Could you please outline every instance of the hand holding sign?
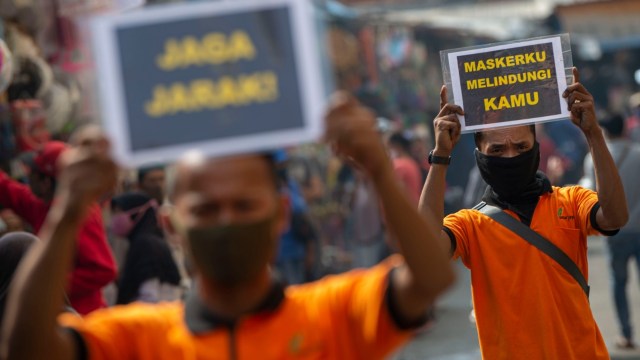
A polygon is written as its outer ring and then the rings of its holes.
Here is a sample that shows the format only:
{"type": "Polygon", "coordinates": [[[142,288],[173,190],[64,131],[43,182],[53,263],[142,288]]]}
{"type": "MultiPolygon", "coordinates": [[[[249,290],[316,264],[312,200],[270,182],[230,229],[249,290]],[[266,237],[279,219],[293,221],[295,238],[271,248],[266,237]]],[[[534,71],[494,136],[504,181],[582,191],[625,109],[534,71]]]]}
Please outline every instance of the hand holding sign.
{"type": "Polygon", "coordinates": [[[464,115],[463,109],[459,106],[448,103],[447,90],[446,86],[442,86],[440,94],[440,111],[434,122],[435,137],[436,141],[434,152],[435,156],[450,156],[455,145],[459,140],[461,132],[461,125],[457,115],[464,115]]]}
{"type": "Polygon", "coordinates": [[[70,201],[70,204],[85,206],[97,200],[103,195],[115,188],[118,176],[118,167],[110,155],[110,143],[99,128],[95,126],[88,126],[78,131],[73,137],[73,147],[62,154],[59,163],[61,170],[58,189],[58,194],[70,201]]]}
{"type": "Polygon", "coordinates": [[[573,70],[573,84],[567,87],[562,96],[567,100],[571,120],[575,124],[586,134],[592,130],[598,128],[597,119],[595,112],[594,102],[593,97],[580,82],[578,69],[574,67],[573,70]]]}
{"type": "Polygon", "coordinates": [[[336,154],[354,162],[374,178],[388,163],[386,152],[375,126],[375,115],[346,92],[338,92],[332,96],[329,108],[325,117],[326,127],[325,140],[331,144],[336,154]]]}

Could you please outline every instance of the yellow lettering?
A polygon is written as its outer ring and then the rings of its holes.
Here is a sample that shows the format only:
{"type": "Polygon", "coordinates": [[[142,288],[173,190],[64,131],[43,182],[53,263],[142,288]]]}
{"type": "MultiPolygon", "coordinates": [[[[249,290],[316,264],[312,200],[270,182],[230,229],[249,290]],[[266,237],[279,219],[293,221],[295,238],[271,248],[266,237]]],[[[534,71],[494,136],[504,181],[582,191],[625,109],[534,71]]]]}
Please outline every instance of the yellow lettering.
{"type": "Polygon", "coordinates": [[[526,94],[527,100],[527,104],[530,105],[534,105],[538,104],[539,100],[539,96],[537,91],[534,91],[536,92],[526,94]]]}
{"type": "Polygon", "coordinates": [[[264,93],[265,95],[262,100],[264,102],[273,101],[277,100],[279,96],[278,85],[278,79],[274,72],[264,72],[261,76],[265,92],[264,93]]]}
{"type": "Polygon", "coordinates": [[[218,65],[227,61],[226,40],[224,34],[218,33],[210,33],[205,36],[202,40],[202,54],[205,60],[214,65],[218,65]]]}
{"type": "Polygon", "coordinates": [[[476,62],[465,62],[464,65],[465,73],[471,72],[475,72],[476,70],[476,62]]]}
{"type": "Polygon", "coordinates": [[[542,62],[546,60],[546,51],[542,51],[540,52],[536,52],[536,59],[538,62],[542,62]]]}
{"type": "Polygon", "coordinates": [[[525,98],[524,94],[518,94],[516,95],[511,95],[510,97],[510,101],[513,107],[520,107],[525,106],[525,98]]]}
{"type": "Polygon", "coordinates": [[[472,79],[474,80],[467,80],[467,89],[469,90],[473,90],[478,88],[477,79],[472,79]]]}
{"type": "Polygon", "coordinates": [[[183,39],[182,46],[182,62],[179,67],[187,67],[190,65],[202,65],[205,59],[201,59],[200,52],[200,48],[198,40],[195,37],[189,36],[183,39]]]}
{"type": "Polygon", "coordinates": [[[216,81],[208,79],[198,79],[186,84],[177,82],[168,86],[158,85],[153,90],[153,98],[144,104],[144,109],[147,116],[155,118],[168,115],[198,111],[219,109],[231,106],[243,106],[251,104],[269,103],[275,101],[279,98],[278,78],[274,72],[265,71],[249,74],[245,74],[235,77],[225,76],[216,81]]]}
{"type": "Polygon", "coordinates": [[[486,70],[486,67],[483,61],[481,60],[480,59],[477,63],[477,67],[476,65],[477,71],[486,70]]]}
{"type": "Polygon", "coordinates": [[[231,36],[230,44],[231,43],[230,49],[233,49],[233,61],[237,61],[240,59],[244,59],[248,60],[253,59],[256,55],[256,51],[254,46],[246,32],[242,31],[235,31],[231,36]]]}
{"type": "Polygon", "coordinates": [[[180,58],[181,54],[178,43],[175,39],[169,39],[165,44],[165,52],[161,55],[156,58],[156,63],[160,69],[167,70],[173,70],[176,66],[177,63],[181,62],[180,58]]]}
{"type": "Polygon", "coordinates": [[[525,63],[524,55],[520,54],[516,55],[515,56],[515,64],[518,65],[524,65],[525,63]]]}
{"type": "Polygon", "coordinates": [[[514,62],[514,56],[507,56],[506,59],[506,65],[510,67],[515,65],[514,62]]]}
{"type": "Polygon", "coordinates": [[[501,96],[499,100],[498,108],[501,109],[507,108],[511,108],[511,106],[506,96],[501,96]]]}
{"type": "Polygon", "coordinates": [[[486,62],[486,67],[489,71],[490,70],[495,68],[495,59],[487,59],[486,62]]]}
{"type": "Polygon", "coordinates": [[[155,86],[153,93],[153,99],[145,104],[145,112],[151,117],[158,117],[163,115],[166,111],[166,105],[168,105],[168,96],[166,88],[163,86],[155,86]]]}
{"type": "Polygon", "coordinates": [[[478,88],[484,88],[488,87],[486,85],[486,80],[488,79],[484,78],[480,78],[482,79],[478,79],[478,88]]]}
{"type": "Polygon", "coordinates": [[[179,40],[173,39],[169,39],[165,44],[165,48],[164,53],[157,57],[156,62],[159,68],[168,71],[178,68],[185,68],[191,66],[200,66],[209,64],[216,65],[228,62],[236,62],[240,60],[250,60],[256,58],[256,49],[250,38],[246,32],[238,30],[233,32],[229,37],[223,33],[211,33],[207,34],[200,39],[193,36],[186,36],[179,40]]]}
{"type": "Polygon", "coordinates": [[[495,102],[496,98],[494,97],[486,99],[485,97],[484,102],[485,111],[496,110],[498,109],[495,104],[495,102]]]}

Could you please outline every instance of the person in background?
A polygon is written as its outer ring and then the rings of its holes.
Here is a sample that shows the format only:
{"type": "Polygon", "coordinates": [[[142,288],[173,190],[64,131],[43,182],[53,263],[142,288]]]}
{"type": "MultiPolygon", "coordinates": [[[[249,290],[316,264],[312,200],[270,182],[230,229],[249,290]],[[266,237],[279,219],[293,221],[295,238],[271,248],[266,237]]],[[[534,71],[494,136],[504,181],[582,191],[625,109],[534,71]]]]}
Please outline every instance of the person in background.
{"type": "Polygon", "coordinates": [[[628,117],[627,126],[627,131],[628,129],[630,139],[637,142],[640,142],[640,91],[630,96],[629,101],[630,116],[628,117]]]}
{"type": "MultiPolygon", "coordinates": [[[[101,289],[116,278],[116,265],[106,238],[100,207],[96,201],[87,208],[87,213],[77,235],[75,260],[69,283],[68,294],[72,307],[81,314],[86,314],[106,305],[101,289]]],[[[58,171],[57,162],[60,157],[67,149],[67,144],[56,141],[52,141],[45,144],[41,150],[37,152],[32,160],[28,186],[11,179],[6,173],[0,171],[0,205],[12,210],[32,227],[35,233],[39,233],[52,205],[56,201],[55,197],[58,181],[58,171]]]]}
{"type": "Polygon", "coordinates": [[[395,132],[388,137],[387,144],[392,161],[395,173],[404,186],[409,199],[417,205],[421,194],[422,174],[419,166],[415,160],[411,157],[411,142],[400,132],[395,132]]]}
{"type": "Polygon", "coordinates": [[[22,259],[29,249],[35,242],[39,241],[37,237],[32,234],[24,232],[13,232],[3,235],[0,239],[0,327],[2,324],[5,311],[5,305],[10,286],[15,273],[22,259]]]}
{"type": "Polygon", "coordinates": [[[176,177],[168,188],[168,198],[172,205],[163,221],[184,240],[194,265],[195,286],[184,302],[157,304],[139,303],[98,311],[82,319],[57,314],[62,302],[53,297],[66,281],[66,270],[73,261],[74,235],[87,208],[116,184],[117,167],[110,156],[108,141],[99,133],[88,129],[79,136],[81,145],[65,156],[57,201],[41,233],[42,244],[34,249],[17,274],[6,306],[12,316],[6,319],[0,335],[0,359],[98,360],[103,359],[282,359],[286,358],[383,359],[411,339],[431,304],[454,280],[454,272],[438,239],[439,226],[426,222],[404,194],[395,177],[383,145],[375,131],[373,115],[346,93],[338,93],[332,100],[326,116],[326,138],[338,154],[358,164],[372,180],[387,218],[387,224],[396,235],[403,256],[393,256],[373,268],[327,277],[314,283],[286,287],[273,276],[270,265],[277,250],[277,242],[288,223],[289,202],[282,192],[272,156],[250,154],[211,158],[197,152],[188,154],[177,164],[176,177]]]}
{"type": "Polygon", "coordinates": [[[372,183],[361,171],[357,169],[353,171],[354,179],[353,191],[350,193],[351,199],[350,210],[348,214],[349,233],[346,237],[350,243],[351,263],[352,268],[368,268],[380,262],[384,257],[386,251],[385,234],[385,229],[382,214],[379,207],[379,200],[372,183]]]}
{"type": "MultiPolygon", "coordinates": [[[[616,341],[616,347],[623,349],[631,349],[636,348],[627,295],[627,283],[629,279],[628,264],[634,258],[640,274],[640,187],[637,183],[640,178],[640,144],[633,142],[625,137],[625,121],[621,115],[614,115],[599,123],[604,130],[607,140],[607,144],[622,180],[630,215],[627,225],[622,228],[618,234],[607,238],[610,260],[610,266],[612,277],[612,283],[613,297],[621,335],[616,341]]],[[[579,184],[595,191],[596,185],[593,160],[588,154],[584,162],[584,175],[579,184]]]]}
{"type": "Polygon", "coordinates": [[[145,167],[138,170],[138,186],[139,190],[145,193],[154,199],[155,199],[158,204],[163,204],[165,193],[166,172],[164,166],[151,166],[149,167],[145,167]]]}
{"type": "Polygon", "coordinates": [[[177,266],[157,220],[157,211],[158,205],[156,200],[143,193],[126,193],[113,198],[111,202],[112,214],[110,227],[112,233],[129,241],[129,248],[126,255],[118,283],[118,289],[117,304],[125,304],[135,301],[155,302],[176,300],[181,297],[181,277],[177,266]]]}
{"type": "Polygon", "coordinates": [[[23,222],[21,218],[17,215],[10,209],[5,208],[0,210],[0,236],[10,232],[25,231],[25,227],[23,222]]]}
{"type": "Polygon", "coordinates": [[[278,150],[273,155],[278,167],[278,175],[282,189],[289,199],[290,203],[291,213],[289,228],[285,231],[280,240],[278,253],[276,259],[276,267],[283,278],[289,285],[301,284],[307,281],[306,276],[312,267],[310,261],[314,258],[313,254],[315,241],[315,232],[311,223],[308,218],[308,210],[305,199],[297,182],[290,177],[288,173],[288,153],[284,150],[278,150]]]}

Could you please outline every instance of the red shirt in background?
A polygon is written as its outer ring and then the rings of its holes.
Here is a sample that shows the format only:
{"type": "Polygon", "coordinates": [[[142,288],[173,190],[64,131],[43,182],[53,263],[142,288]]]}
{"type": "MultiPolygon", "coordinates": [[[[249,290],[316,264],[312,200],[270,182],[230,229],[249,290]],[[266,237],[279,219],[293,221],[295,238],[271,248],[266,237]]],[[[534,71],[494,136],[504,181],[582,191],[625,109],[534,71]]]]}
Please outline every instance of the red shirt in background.
{"type": "MultiPolygon", "coordinates": [[[[116,278],[116,265],[106,238],[100,207],[96,204],[91,207],[81,228],[78,233],[76,255],[73,270],[71,274],[67,292],[72,307],[79,313],[85,315],[96,309],[105,307],[106,303],[102,295],[102,288],[111,282],[116,278]]],[[[50,205],[34,195],[28,186],[11,179],[4,173],[0,171],[0,205],[11,209],[34,228],[35,233],[39,232],[49,211],[50,205]]]]}
{"type": "Polygon", "coordinates": [[[415,204],[417,207],[421,195],[422,187],[422,175],[418,164],[412,159],[408,157],[398,157],[393,159],[393,163],[395,174],[402,182],[410,198],[415,204]]]}

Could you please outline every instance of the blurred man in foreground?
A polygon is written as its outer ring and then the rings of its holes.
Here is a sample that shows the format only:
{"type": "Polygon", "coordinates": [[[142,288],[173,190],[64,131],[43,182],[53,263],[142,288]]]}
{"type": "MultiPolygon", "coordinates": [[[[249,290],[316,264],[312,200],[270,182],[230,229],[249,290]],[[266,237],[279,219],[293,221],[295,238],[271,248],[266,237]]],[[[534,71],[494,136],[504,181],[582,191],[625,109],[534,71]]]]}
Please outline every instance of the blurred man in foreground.
{"type": "Polygon", "coordinates": [[[599,233],[611,235],[627,222],[628,213],[621,181],[596,119],[592,95],[579,83],[578,72],[574,67],[574,83],[567,87],[563,95],[567,100],[572,122],[583,132],[589,144],[596,171],[598,193],[579,187],[552,187],[545,174],[538,170],[540,156],[534,125],[503,128],[476,133],[476,159],[481,175],[489,186],[480,204],[472,209],[465,209],[444,218],[443,209],[446,168],[452,151],[460,136],[460,124],[457,116],[465,113],[460,107],[447,103],[446,87],[441,91],[441,112],[434,121],[436,144],[431,156],[432,165],[422,195],[420,209],[428,221],[445,225],[440,239],[455,258],[460,258],[471,271],[473,300],[481,350],[484,359],[609,359],[606,347],[590,309],[586,282],[583,287],[573,275],[551,257],[525,239],[532,236],[521,237],[500,222],[484,209],[492,208],[512,221],[513,228],[533,230],[562,251],[584,278],[588,279],[586,235],[599,233]]]}
{"type": "Polygon", "coordinates": [[[277,239],[286,227],[288,203],[279,191],[273,159],[259,155],[248,155],[211,159],[196,155],[188,157],[178,164],[177,177],[168,194],[171,202],[170,222],[190,250],[196,275],[195,287],[185,302],[160,305],[139,304],[100,311],[82,320],[69,316],[57,317],[66,272],[72,260],[73,236],[89,204],[115,184],[117,169],[108,154],[107,140],[90,132],[81,137],[81,146],[65,156],[59,190],[60,201],[55,204],[42,232],[43,244],[31,252],[17,275],[8,304],[9,313],[1,336],[0,357],[6,359],[279,359],[287,358],[382,359],[409,339],[414,329],[422,325],[425,313],[436,297],[452,283],[454,276],[445,252],[438,241],[438,228],[422,219],[396,182],[390,162],[376,133],[372,114],[347,95],[337,95],[326,117],[327,139],[338,153],[362,167],[374,183],[387,217],[387,224],[395,233],[405,257],[392,257],[374,268],[326,278],[315,283],[285,288],[272,275],[269,266],[277,248],[277,239]]]}

